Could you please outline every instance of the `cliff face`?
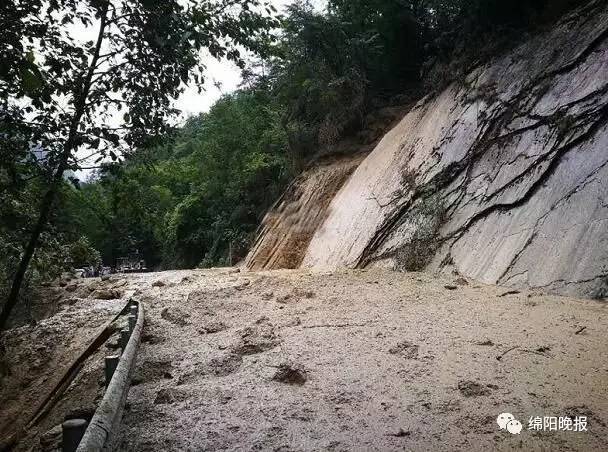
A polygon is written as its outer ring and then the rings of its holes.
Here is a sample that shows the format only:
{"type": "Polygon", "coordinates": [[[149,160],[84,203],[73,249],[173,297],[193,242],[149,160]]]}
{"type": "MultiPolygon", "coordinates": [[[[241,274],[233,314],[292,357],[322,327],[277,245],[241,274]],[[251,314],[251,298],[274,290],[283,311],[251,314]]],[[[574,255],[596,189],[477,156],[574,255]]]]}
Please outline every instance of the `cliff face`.
{"type": "Polygon", "coordinates": [[[608,296],[608,5],[599,0],[565,18],[550,31],[536,37],[505,56],[470,73],[466,80],[420,102],[388,133],[334,197],[301,258],[303,267],[351,267],[384,266],[398,269],[455,271],[484,282],[541,288],[555,292],[595,297],[608,296]]]}
{"type": "Polygon", "coordinates": [[[250,270],[281,269],[292,269],[299,268],[309,243],[319,225],[325,220],[328,206],[335,195],[363,159],[364,155],[358,155],[326,160],[305,171],[295,179],[280,199],[266,216],[253,247],[246,259],[245,264],[250,270]]]}

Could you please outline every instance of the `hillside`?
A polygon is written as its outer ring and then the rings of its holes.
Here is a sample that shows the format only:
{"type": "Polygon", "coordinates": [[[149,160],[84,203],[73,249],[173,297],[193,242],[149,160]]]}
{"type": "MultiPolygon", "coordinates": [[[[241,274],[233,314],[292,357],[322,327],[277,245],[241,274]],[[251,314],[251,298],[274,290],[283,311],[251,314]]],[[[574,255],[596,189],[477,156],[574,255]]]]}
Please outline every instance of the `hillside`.
{"type": "MultiPolygon", "coordinates": [[[[552,292],[598,298],[607,296],[608,286],[608,7],[605,2],[593,2],[585,8],[563,18],[556,26],[494,61],[472,70],[465,79],[423,99],[388,133],[342,187],[330,203],[324,221],[320,223],[307,246],[300,245],[302,268],[358,268],[379,267],[406,270],[426,270],[458,273],[486,283],[545,289],[552,292]]],[[[284,212],[270,212],[269,217],[275,224],[284,212]]],[[[257,245],[247,262],[256,261],[256,253],[265,247],[257,245]]],[[[308,217],[306,209],[298,215],[308,217]]]]}
{"type": "Polygon", "coordinates": [[[0,335],[0,451],[30,452],[157,451],[440,451],[469,450],[608,451],[608,73],[608,0],[316,0],[90,0],[83,2],[14,0],[0,3],[0,335]],[[192,106],[190,118],[174,107],[185,102],[192,106]],[[81,30],[96,32],[95,40],[81,39],[81,30]],[[204,98],[211,83],[219,96],[204,98]]]}

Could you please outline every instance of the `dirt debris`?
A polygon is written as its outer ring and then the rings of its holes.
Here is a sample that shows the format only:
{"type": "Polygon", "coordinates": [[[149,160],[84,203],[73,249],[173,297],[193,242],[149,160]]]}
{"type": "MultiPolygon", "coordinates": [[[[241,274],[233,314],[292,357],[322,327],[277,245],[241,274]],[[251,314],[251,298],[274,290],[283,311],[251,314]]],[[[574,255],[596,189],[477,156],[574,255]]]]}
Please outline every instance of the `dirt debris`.
{"type": "MultiPolygon", "coordinates": [[[[123,290],[135,290],[146,305],[145,329],[119,437],[118,451],[242,450],[447,450],[508,450],[522,447],[533,450],[605,450],[608,446],[608,398],[605,387],[608,365],[603,357],[608,346],[608,338],[602,334],[608,315],[606,303],[535,294],[536,306],[530,306],[526,296],[499,298],[504,288],[475,284],[461,285],[447,296],[443,285],[456,283],[452,279],[418,273],[398,274],[381,270],[355,271],[286,271],[251,273],[217,269],[129,275],[123,290]],[[589,416],[589,434],[532,434],[524,421],[535,415],[560,416],[589,416]],[[494,420],[501,412],[510,412],[525,424],[520,436],[500,430],[494,420]],[[302,294],[309,292],[315,296],[298,295],[298,301],[281,304],[269,301],[267,295],[302,294]],[[189,324],[181,327],[165,318],[179,311],[189,324]],[[163,279],[166,287],[152,287],[152,282],[163,279]],[[245,279],[250,281],[245,290],[235,290],[245,279]],[[495,357],[515,347],[500,360],[495,357]],[[585,325],[584,334],[574,334],[585,325]]],[[[57,313],[36,325],[13,330],[7,345],[11,375],[2,379],[11,386],[0,386],[0,420],[18,415],[20,408],[32,406],[34,398],[88,330],[90,321],[122,307],[120,300],[78,299],[72,306],[63,303],[68,293],[63,290],[57,313]],[[16,393],[27,397],[15,400],[16,393]]],[[[103,372],[102,358],[71,388],[57,410],[19,450],[39,445],[41,436],[62,422],[64,415],[95,400],[104,389],[98,385],[103,372]]],[[[86,282],[77,292],[100,285],[86,282]]]]}
{"type": "Polygon", "coordinates": [[[463,396],[468,397],[473,397],[484,396],[490,394],[490,387],[487,385],[483,385],[473,381],[459,381],[458,384],[458,389],[463,396]]]}
{"type": "Polygon", "coordinates": [[[608,344],[606,335],[574,334],[583,324],[594,330],[608,319],[606,307],[601,303],[535,294],[536,306],[526,305],[527,297],[510,297],[507,304],[499,296],[505,288],[463,283],[446,298],[444,287],[457,281],[420,273],[400,274],[379,270],[357,271],[282,271],[238,274],[219,269],[137,276],[147,307],[147,333],[164,337],[163,343],[143,344],[138,366],[150,361],[171,362],[170,379],[158,377],[132,388],[129,397],[131,408],[124,416],[119,450],[401,450],[446,450],[498,449],[507,450],[524,446],[531,449],[570,450],[606,449],[608,429],[592,419],[596,435],[534,435],[524,428],[520,436],[499,430],[495,418],[502,412],[510,412],[523,421],[533,414],[566,415],[566,408],[584,406],[600,420],[608,415],[608,397],[604,388],[608,365],[601,357],[608,344]],[[167,328],[161,312],[181,309],[195,328],[167,328]],[[171,283],[171,289],[152,289],[150,283],[161,278],[171,283]],[[495,356],[514,346],[518,347],[498,361],[495,356]],[[287,303],[277,303],[275,299],[290,294],[287,303]],[[250,280],[244,291],[233,289],[250,280]],[[229,328],[215,328],[216,322],[229,328]]]}
{"type": "Polygon", "coordinates": [[[182,327],[188,325],[190,322],[187,320],[191,315],[176,307],[172,308],[166,307],[161,311],[161,318],[175,325],[182,327]]]}
{"type": "Polygon", "coordinates": [[[308,378],[307,377],[306,371],[302,369],[299,365],[295,364],[287,363],[282,363],[277,369],[275,373],[272,378],[272,380],[290,385],[294,385],[301,386],[305,384],[308,378]]]}
{"type": "Polygon", "coordinates": [[[389,353],[394,355],[398,355],[406,359],[415,359],[418,355],[419,346],[408,341],[403,341],[392,347],[389,349],[389,353]]]}

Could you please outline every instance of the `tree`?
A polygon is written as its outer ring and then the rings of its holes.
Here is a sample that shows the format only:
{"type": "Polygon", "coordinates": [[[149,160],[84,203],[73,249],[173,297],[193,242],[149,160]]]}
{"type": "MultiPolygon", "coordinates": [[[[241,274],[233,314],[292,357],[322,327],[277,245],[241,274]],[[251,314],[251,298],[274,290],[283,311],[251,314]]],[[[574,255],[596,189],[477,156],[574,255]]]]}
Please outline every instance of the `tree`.
{"type": "Polygon", "coordinates": [[[171,116],[176,113],[171,104],[188,83],[201,83],[204,67],[199,52],[205,48],[213,57],[230,59],[243,66],[239,49],[258,50],[268,41],[275,22],[268,14],[273,10],[264,0],[222,0],[215,2],[192,0],[181,1],[175,0],[9,0],[0,6],[0,45],[2,52],[0,75],[0,130],[4,131],[2,149],[8,148],[6,142],[22,144],[10,164],[15,165],[23,155],[36,155],[36,165],[47,167],[47,187],[40,203],[38,215],[16,270],[8,297],[0,315],[0,329],[4,328],[12,310],[18,301],[24,278],[53,208],[53,204],[67,171],[80,168],[76,152],[86,149],[101,159],[108,155],[115,160],[121,155],[151,142],[165,130],[171,116]],[[91,34],[91,40],[72,37],[74,30],[82,30],[83,35],[91,34]],[[122,125],[114,119],[120,111],[122,125]]]}
{"type": "Polygon", "coordinates": [[[92,246],[101,251],[104,261],[109,262],[133,249],[139,250],[150,268],[191,268],[197,266],[223,265],[244,257],[258,225],[266,210],[278,197],[288,177],[286,142],[274,96],[263,86],[256,85],[221,98],[208,112],[190,119],[163,143],[128,156],[121,163],[102,170],[96,179],[71,190],[65,215],[74,218],[80,232],[88,237],[92,246]]]}

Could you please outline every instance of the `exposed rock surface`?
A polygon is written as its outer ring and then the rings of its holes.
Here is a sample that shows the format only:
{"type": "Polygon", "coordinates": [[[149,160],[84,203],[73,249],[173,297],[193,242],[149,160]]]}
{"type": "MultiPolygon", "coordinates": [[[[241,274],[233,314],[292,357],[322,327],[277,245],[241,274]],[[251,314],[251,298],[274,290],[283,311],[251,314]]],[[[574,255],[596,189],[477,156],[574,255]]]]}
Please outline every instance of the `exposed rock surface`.
{"type": "Polygon", "coordinates": [[[551,30],[539,35],[498,60],[474,70],[462,83],[454,84],[441,93],[423,100],[386,136],[356,170],[328,206],[325,220],[317,229],[302,260],[302,267],[360,267],[379,266],[408,270],[424,269],[454,271],[484,282],[519,287],[533,287],[561,293],[601,298],[608,294],[608,4],[599,0],[565,18],[551,30]]]}
{"type": "Polygon", "coordinates": [[[246,261],[246,266],[252,270],[273,269],[278,268],[291,269],[298,268],[309,243],[318,226],[325,220],[327,208],[334,196],[363,159],[364,155],[360,155],[327,160],[306,171],[294,181],[265,218],[256,242],[246,261]]]}

